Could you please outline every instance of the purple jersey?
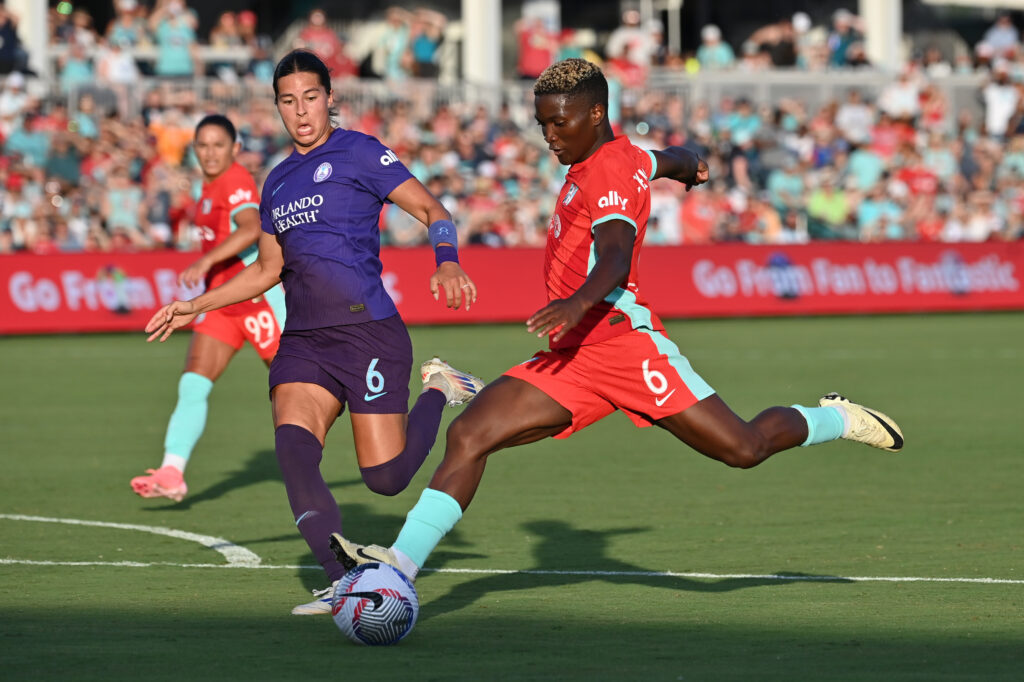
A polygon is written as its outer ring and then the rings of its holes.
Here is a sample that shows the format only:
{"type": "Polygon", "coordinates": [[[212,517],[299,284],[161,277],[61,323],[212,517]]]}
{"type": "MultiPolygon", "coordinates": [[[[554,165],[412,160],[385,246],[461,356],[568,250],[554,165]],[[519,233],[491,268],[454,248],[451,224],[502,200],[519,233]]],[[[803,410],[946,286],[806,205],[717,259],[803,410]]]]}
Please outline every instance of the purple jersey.
{"type": "Polygon", "coordinates": [[[374,137],[340,128],[332,132],[325,143],[304,155],[294,152],[272,170],[266,179],[260,209],[263,231],[276,236],[283,252],[284,266],[281,273],[286,299],[286,331],[313,329],[384,319],[398,313],[381,280],[379,215],[388,194],[412,176],[395,154],[374,137]]]}

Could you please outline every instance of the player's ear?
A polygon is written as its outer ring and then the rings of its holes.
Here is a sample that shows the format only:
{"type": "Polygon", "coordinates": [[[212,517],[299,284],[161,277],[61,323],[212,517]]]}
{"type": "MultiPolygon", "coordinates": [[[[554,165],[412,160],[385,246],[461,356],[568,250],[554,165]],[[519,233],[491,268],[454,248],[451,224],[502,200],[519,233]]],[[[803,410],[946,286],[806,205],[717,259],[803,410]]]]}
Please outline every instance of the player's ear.
{"type": "Polygon", "coordinates": [[[590,109],[590,119],[595,127],[601,124],[605,118],[607,113],[605,105],[599,102],[593,104],[590,109]]]}
{"type": "Polygon", "coordinates": [[[233,148],[232,155],[235,157],[237,157],[241,150],[241,141],[237,141],[233,144],[233,148]]]}

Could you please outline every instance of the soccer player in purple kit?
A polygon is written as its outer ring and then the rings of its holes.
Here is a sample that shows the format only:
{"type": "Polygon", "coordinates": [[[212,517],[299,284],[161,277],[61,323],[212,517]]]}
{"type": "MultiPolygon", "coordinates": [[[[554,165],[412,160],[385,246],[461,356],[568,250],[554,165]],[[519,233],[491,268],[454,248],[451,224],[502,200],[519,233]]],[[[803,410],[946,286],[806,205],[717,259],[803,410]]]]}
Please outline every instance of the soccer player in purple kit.
{"type": "Polygon", "coordinates": [[[374,492],[393,496],[405,488],[433,446],[444,405],[469,402],[484,383],[434,357],[420,366],[424,389],[410,412],[408,406],[412,351],[409,334],[381,280],[379,215],[385,201],[393,202],[427,226],[438,268],[428,282],[436,300],[443,296],[448,308],[469,307],[477,298],[476,286],[458,263],[456,229],[446,208],[414,178],[393,152],[372,136],[332,126],[330,114],[333,98],[328,69],[314,53],[298,49],[285,56],[276,66],[273,83],[277,108],[295,151],[271,171],[264,184],[260,210],[262,229],[257,260],[226,283],[189,301],[175,301],[157,311],[146,326],[150,341],[165,340],[172,331],[190,323],[198,314],[257,296],[280,281],[285,288],[286,324],[269,378],[277,457],[297,527],[326,573],[332,586],[314,593],[315,599],[292,610],[297,615],[330,613],[333,591],[345,570],[328,547],[330,535],[341,531],[340,511],[319,469],[327,432],[348,403],[357,459],[364,482],[374,492]]]}
{"type": "Polygon", "coordinates": [[[649,152],[614,134],[607,117],[608,85],[598,66],[575,57],[552,64],[534,83],[536,118],[548,146],[560,163],[570,167],[550,222],[544,268],[549,301],[526,321],[527,331],[549,337],[550,350],[541,351],[486,386],[475,401],[449,426],[444,457],[391,547],[358,545],[337,534],[331,544],[347,567],[370,562],[388,563],[414,579],[437,544],[454,527],[474,498],[490,455],[504,448],[535,442],[548,437],[565,438],[619,409],[638,426],[657,425],[699,453],[733,467],[750,468],[787,449],[845,439],[897,453],[904,447],[902,432],[888,416],[829,392],[813,408],[800,405],[768,407],[748,422],[740,418],[692,368],[647,305],[638,284],[638,261],[650,211],[650,180],[667,177],[690,186],[708,181],[708,165],[680,146],[649,152]]]}

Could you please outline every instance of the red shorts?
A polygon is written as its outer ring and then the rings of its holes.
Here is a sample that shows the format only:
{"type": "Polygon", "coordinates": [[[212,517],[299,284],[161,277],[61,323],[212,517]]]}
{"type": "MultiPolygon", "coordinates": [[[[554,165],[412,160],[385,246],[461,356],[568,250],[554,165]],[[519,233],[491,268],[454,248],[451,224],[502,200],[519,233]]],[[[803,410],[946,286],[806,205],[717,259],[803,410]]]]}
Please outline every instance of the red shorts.
{"type": "Polygon", "coordinates": [[[247,340],[253,346],[261,358],[265,360],[272,359],[277,352],[281,334],[281,327],[271,307],[264,297],[260,297],[206,313],[193,326],[193,332],[204,334],[223,342],[238,350],[247,340]]]}
{"type": "Polygon", "coordinates": [[[637,329],[601,342],[568,349],[541,351],[529,360],[508,370],[505,375],[523,380],[537,387],[572,413],[572,425],[554,437],[563,438],[592,424],[619,408],[639,427],[649,426],[655,421],[679,413],[715,392],[693,369],[688,361],[663,331],[637,329]]]}

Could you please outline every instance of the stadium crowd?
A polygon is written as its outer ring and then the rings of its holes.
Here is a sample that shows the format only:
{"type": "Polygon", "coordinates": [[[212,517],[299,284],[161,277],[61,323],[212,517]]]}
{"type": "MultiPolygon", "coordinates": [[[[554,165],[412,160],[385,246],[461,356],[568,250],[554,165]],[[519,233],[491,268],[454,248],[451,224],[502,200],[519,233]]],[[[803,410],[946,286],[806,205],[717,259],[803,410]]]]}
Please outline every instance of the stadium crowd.
{"type": "MultiPolygon", "coordinates": [[[[520,22],[518,74],[526,79],[555,59],[581,55],[599,61],[617,90],[611,116],[616,129],[643,146],[689,145],[709,161],[713,181],[688,194],[674,183],[654,183],[648,244],[663,245],[721,242],[792,243],[816,239],[981,241],[1024,238],[1024,49],[1009,17],[1001,17],[966,59],[945,60],[937,50],[926,50],[878,92],[850,89],[841,99],[813,109],[793,98],[759,106],[744,97],[692,102],[669,90],[645,86],[648,69],[864,68],[862,24],[848,12],[838,12],[830,29],[811,26],[808,16],[799,14],[754,32],[735,57],[717,27],[705,26],[702,46],[690,57],[666,54],[657,25],[642,25],[629,13],[599,50],[571,31],[546,34],[543,22],[520,22]],[[989,74],[979,93],[983,116],[953,111],[936,80],[964,68],[989,74]]],[[[239,101],[203,99],[196,88],[180,87],[201,70],[216,81],[267,87],[273,68],[270,40],[256,32],[257,17],[250,12],[225,13],[204,40],[197,35],[195,15],[182,0],[158,0],[152,10],[136,0],[117,0],[117,17],[101,32],[85,12],[51,13],[52,41],[67,47],[59,59],[57,93],[33,94],[27,75],[15,69],[2,78],[0,102],[0,254],[193,248],[190,220],[202,181],[190,145],[194,124],[207,112],[225,113],[237,124],[242,142],[241,162],[259,179],[291,150],[269,95],[239,101]],[[252,54],[248,61],[202,62],[196,58],[197,46],[244,46],[252,54]],[[131,51],[140,44],[157,47],[153,65],[138,63],[131,51]]],[[[566,171],[550,156],[536,128],[517,124],[508,103],[495,113],[479,105],[437,104],[426,110],[399,96],[340,100],[337,124],[380,137],[451,211],[466,242],[497,246],[537,246],[545,241],[546,221],[566,171]]],[[[369,58],[354,54],[318,9],[294,32],[288,47],[307,46],[326,56],[339,80],[365,75],[366,64],[384,81],[435,78],[445,19],[433,12],[390,9],[369,58]]],[[[425,244],[426,232],[401,211],[389,206],[381,216],[383,243],[400,246],[425,244]]]]}

